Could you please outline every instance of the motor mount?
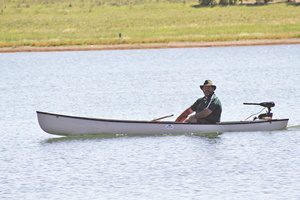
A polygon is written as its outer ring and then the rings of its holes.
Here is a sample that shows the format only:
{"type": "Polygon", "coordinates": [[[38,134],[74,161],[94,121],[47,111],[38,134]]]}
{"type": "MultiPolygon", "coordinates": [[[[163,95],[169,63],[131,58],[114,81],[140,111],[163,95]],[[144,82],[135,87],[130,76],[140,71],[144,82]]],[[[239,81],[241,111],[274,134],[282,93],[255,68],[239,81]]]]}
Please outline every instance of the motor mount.
{"type": "MultiPolygon", "coordinates": [[[[258,105],[264,107],[268,109],[267,113],[261,114],[258,116],[258,120],[259,119],[272,119],[273,113],[271,113],[271,108],[275,106],[275,103],[271,101],[269,102],[253,103],[242,103],[245,105],[258,105]]],[[[257,119],[257,117],[255,117],[254,120],[257,119]]]]}

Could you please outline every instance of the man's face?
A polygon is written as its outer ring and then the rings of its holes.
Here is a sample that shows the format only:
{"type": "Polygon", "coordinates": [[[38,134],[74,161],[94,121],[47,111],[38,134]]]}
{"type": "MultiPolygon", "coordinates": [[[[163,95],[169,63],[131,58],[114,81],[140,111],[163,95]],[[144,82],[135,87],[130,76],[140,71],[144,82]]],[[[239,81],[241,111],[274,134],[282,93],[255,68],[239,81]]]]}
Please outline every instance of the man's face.
{"type": "Polygon", "coordinates": [[[208,96],[214,92],[214,88],[211,86],[203,86],[202,90],[205,96],[208,96]]]}

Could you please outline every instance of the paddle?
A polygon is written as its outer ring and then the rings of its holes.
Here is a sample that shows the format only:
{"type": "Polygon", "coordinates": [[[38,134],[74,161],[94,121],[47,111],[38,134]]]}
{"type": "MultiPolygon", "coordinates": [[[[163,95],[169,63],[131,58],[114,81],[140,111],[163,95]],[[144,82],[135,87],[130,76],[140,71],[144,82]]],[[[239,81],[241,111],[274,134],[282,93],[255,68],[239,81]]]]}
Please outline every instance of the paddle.
{"type": "Polygon", "coordinates": [[[171,115],[169,115],[158,118],[151,120],[152,122],[161,120],[167,118],[174,116],[172,113],[171,115]]]}

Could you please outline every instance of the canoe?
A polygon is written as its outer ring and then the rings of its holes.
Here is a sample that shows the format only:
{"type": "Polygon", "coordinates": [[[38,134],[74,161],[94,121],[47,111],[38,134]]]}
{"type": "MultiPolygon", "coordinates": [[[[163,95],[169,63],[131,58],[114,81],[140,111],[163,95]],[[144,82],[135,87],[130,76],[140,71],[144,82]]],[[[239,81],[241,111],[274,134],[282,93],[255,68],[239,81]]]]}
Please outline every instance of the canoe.
{"type": "Polygon", "coordinates": [[[106,119],[72,116],[50,113],[37,111],[38,122],[42,130],[50,134],[68,136],[92,135],[96,134],[123,135],[160,135],[166,134],[171,135],[197,133],[203,133],[214,132],[218,133],[229,132],[238,132],[261,131],[269,131],[285,129],[289,119],[277,119],[267,120],[261,119],[250,121],[236,121],[222,122],[215,124],[203,124],[181,123],[166,121],[146,121],[126,120],[106,119]]]}

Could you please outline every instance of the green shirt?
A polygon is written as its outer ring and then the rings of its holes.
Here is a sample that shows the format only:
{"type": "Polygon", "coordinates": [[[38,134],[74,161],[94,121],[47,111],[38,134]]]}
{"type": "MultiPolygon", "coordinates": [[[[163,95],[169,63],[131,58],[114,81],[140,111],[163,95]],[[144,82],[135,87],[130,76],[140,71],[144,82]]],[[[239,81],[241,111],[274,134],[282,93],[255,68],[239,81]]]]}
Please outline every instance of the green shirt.
{"type": "Polygon", "coordinates": [[[205,118],[208,122],[213,123],[220,122],[221,117],[222,107],[221,103],[217,96],[214,93],[208,97],[203,97],[198,99],[191,107],[191,109],[197,113],[207,108],[213,112],[208,116],[205,118]]]}

